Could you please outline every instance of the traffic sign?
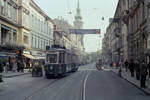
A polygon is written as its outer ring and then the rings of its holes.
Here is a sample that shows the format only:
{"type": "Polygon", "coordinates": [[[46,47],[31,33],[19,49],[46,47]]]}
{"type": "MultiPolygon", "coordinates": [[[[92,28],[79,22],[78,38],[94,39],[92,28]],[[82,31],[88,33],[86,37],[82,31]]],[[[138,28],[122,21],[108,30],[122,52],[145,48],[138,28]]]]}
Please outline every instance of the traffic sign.
{"type": "Polygon", "coordinates": [[[100,34],[100,29],[69,29],[69,33],[72,34],[100,34]]]}

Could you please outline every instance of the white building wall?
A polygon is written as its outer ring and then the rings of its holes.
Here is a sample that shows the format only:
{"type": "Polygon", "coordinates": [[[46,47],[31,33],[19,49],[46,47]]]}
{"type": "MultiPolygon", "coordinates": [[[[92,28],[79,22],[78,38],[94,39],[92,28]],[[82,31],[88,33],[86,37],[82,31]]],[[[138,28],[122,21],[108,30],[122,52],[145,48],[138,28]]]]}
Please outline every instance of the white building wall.
{"type": "Polygon", "coordinates": [[[31,30],[30,35],[31,35],[30,37],[31,39],[30,43],[32,48],[40,49],[44,50],[46,49],[46,45],[47,45],[51,46],[53,43],[53,26],[52,22],[51,22],[48,20],[36,10],[31,6],[30,7],[30,26],[31,30]]]}

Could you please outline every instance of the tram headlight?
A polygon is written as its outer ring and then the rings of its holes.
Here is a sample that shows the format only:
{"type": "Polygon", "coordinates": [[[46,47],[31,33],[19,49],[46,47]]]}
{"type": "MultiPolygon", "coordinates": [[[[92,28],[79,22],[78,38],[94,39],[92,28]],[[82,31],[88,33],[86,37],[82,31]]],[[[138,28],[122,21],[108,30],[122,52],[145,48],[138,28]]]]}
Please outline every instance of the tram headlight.
{"type": "Polygon", "coordinates": [[[54,69],[53,68],[53,66],[50,66],[50,70],[54,69]]]}

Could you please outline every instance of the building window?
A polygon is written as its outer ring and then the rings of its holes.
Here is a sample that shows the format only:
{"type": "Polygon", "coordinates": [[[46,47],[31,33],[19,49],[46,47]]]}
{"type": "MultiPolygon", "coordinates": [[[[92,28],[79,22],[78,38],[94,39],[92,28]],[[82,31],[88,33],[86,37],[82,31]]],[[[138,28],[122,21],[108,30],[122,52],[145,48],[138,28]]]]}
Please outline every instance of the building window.
{"type": "Polygon", "coordinates": [[[45,49],[45,39],[44,42],[44,48],[42,49],[45,49]]]}
{"type": "Polygon", "coordinates": [[[43,32],[43,22],[41,22],[41,32],[43,32]]]}
{"type": "Polygon", "coordinates": [[[31,22],[31,28],[33,28],[34,18],[33,20],[34,16],[35,15],[31,15],[31,19],[30,24],[31,22]]]}
{"type": "Polygon", "coordinates": [[[38,19],[38,29],[40,33],[40,19],[38,19]]]}
{"type": "Polygon", "coordinates": [[[24,44],[28,44],[29,43],[28,36],[24,35],[24,39],[23,37],[24,44]]]}
{"type": "Polygon", "coordinates": [[[16,45],[17,41],[17,31],[15,30],[13,30],[13,43],[15,43],[16,45]]]}
{"type": "Polygon", "coordinates": [[[34,24],[35,20],[34,19],[34,15],[32,15],[32,26],[34,30],[34,24]]]}
{"type": "Polygon", "coordinates": [[[17,19],[17,10],[18,9],[14,8],[11,10],[13,11],[12,16],[13,19],[16,23],[17,19]]]}
{"type": "Polygon", "coordinates": [[[11,6],[12,5],[8,4],[8,17],[11,18],[11,6]]]}
{"type": "Polygon", "coordinates": [[[31,42],[31,47],[33,47],[33,37],[32,35],[31,42]]]}
{"type": "Polygon", "coordinates": [[[37,17],[35,15],[35,23],[36,33],[38,31],[37,28],[38,28],[37,17]]]}
{"type": "Polygon", "coordinates": [[[43,42],[41,38],[41,49],[43,48],[42,45],[43,47],[43,42]]]}
{"type": "Polygon", "coordinates": [[[38,47],[40,50],[40,38],[38,38],[38,47]]]}
{"type": "Polygon", "coordinates": [[[37,48],[37,42],[36,44],[37,40],[35,37],[35,48],[37,48]]]}
{"type": "Polygon", "coordinates": [[[0,7],[1,13],[2,14],[4,15],[4,0],[0,0],[0,5],[1,9],[0,7]]]}

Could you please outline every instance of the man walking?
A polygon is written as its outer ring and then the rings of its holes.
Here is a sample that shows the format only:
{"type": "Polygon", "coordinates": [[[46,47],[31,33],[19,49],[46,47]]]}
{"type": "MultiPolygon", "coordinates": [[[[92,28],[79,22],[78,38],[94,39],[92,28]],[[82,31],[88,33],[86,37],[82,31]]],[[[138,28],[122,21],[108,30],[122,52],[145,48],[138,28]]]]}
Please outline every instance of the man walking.
{"type": "Polygon", "coordinates": [[[148,67],[149,77],[150,79],[150,62],[149,60],[148,67]]]}
{"type": "Polygon", "coordinates": [[[135,62],[135,65],[136,77],[137,80],[140,80],[140,63],[137,59],[135,62]]]}
{"type": "Polygon", "coordinates": [[[128,69],[129,64],[127,60],[124,62],[124,63],[126,71],[127,73],[128,69]]]}
{"type": "Polygon", "coordinates": [[[140,85],[142,88],[146,88],[148,86],[144,85],[146,84],[146,77],[148,73],[147,72],[147,66],[144,60],[142,60],[142,62],[140,66],[141,74],[140,73],[141,76],[140,85]]]}
{"type": "Polygon", "coordinates": [[[3,66],[2,62],[0,60],[0,82],[3,82],[2,78],[3,66]]]}
{"type": "Polygon", "coordinates": [[[131,73],[131,77],[134,77],[134,68],[135,64],[134,64],[133,60],[131,60],[129,65],[129,69],[131,73]]]}

